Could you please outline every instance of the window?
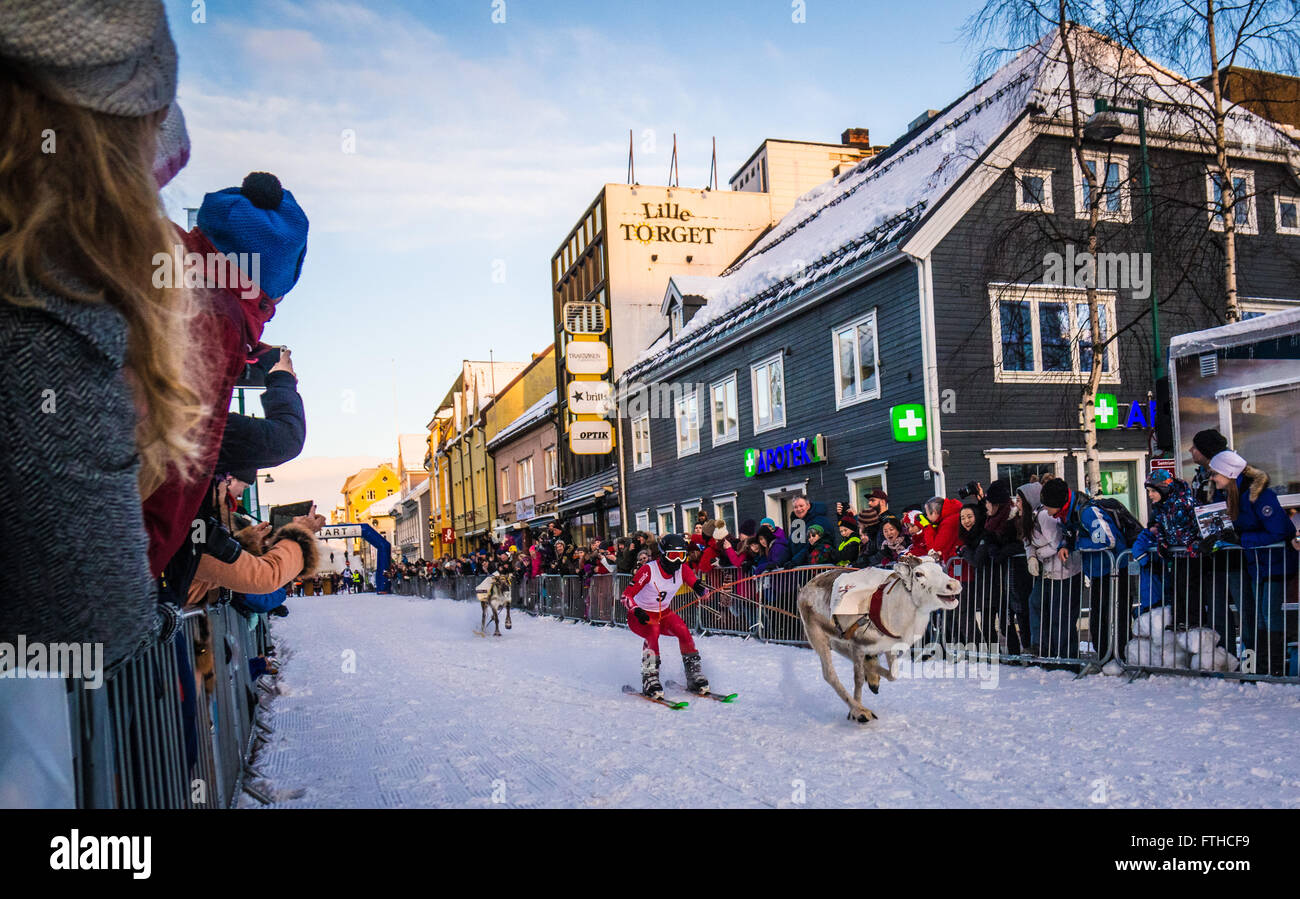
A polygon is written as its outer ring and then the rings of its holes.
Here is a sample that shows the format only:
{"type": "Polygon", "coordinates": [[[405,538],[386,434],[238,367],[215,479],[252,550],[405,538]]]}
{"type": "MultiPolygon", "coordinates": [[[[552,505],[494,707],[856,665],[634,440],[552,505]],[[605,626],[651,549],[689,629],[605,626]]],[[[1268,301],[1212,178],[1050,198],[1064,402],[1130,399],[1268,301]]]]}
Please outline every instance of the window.
{"type": "Polygon", "coordinates": [[[533,459],[529,457],[517,462],[516,469],[516,481],[518,489],[518,495],[520,499],[528,498],[534,495],[533,468],[533,459]]]}
{"type": "Polygon", "coordinates": [[[780,353],[751,367],[751,386],[755,434],[776,428],[785,427],[785,408],[783,378],[783,362],[780,353]]]}
{"type": "MultiPolygon", "coordinates": [[[[1257,226],[1254,197],[1254,177],[1251,171],[1235,170],[1232,177],[1233,187],[1233,214],[1235,230],[1241,233],[1257,234],[1257,226]]],[[[1224,229],[1224,205],[1223,176],[1216,172],[1207,174],[1207,197],[1209,204],[1210,226],[1212,230],[1220,231],[1224,229]]]]}
{"type": "Polygon", "coordinates": [[[689,394],[683,395],[675,400],[675,414],[677,437],[677,457],[698,453],[700,448],[699,433],[698,398],[697,394],[694,390],[689,394]]]}
{"type": "Polygon", "coordinates": [[[375,492],[373,489],[368,491],[367,495],[367,499],[372,500],[376,498],[375,492]]]}
{"type": "MultiPolygon", "coordinates": [[[[1099,220],[1123,222],[1128,221],[1131,215],[1130,192],[1124,188],[1128,177],[1127,158],[1095,153],[1084,153],[1084,164],[1099,182],[1100,192],[1099,220]]],[[[1076,163],[1075,193],[1076,217],[1086,220],[1089,216],[1092,197],[1088,179],[1076,163]]]]}
{"type": "Polygon", "coordinates": [[[675,512],[675,507],[671,506],[666,507],[660,507],[657,512],[657,529],[655,533],[660,536],[674,532],[675,512]]]}
{"type": "Polygon", "coordinates": [[[720,497],[714,497],[713,503],[714,513],[714,518],[722,520],[726,525],[728,533],[734,536],[737,532],[736,499],[735,493],[720,497]]]}
{"type": "Polygon", "coordinates": [[[1297,308],[1300,303],[1294,300],[1267,299],[1240,297],[1239,304],[1242,320],[1252,319],[1274,312],[1297,308]]]}
{"type": "MultiPolygon", "coordinates": [[[[994,356],[997,381],[1053,381],[1082,382],[1091,370],[1094,346],[1085,291],[1081,289],[1014,285],[991,285],[994,356]]],[[[1111,335],[1114,312],[1115,294],[1109,291],[1098,291],[1098,313],[1102,340],[1111,335]]],[[[1118,341],[1107,343],[1102,362],[1102,381],[1119,382],[1118,341]]]]}
{"type": "Polygon", "coordinates": [[[1041,169],[1029,169],[1015,168],[1014,172],[1016,197],[1016,210],[1022,212],[1041,212],[1050,213],[1054,212],[1052,194],[1051,170],[1041,169]]]}
{"type": "Polygon", "coordinates": [[[739,429],[738,423],[737,379],[735,372],[720,381],[713,383],[710,388],[712,428],[712,444],[715,446],[738,440],[739,429]]]}
{"type": "Polygon", "coordinates": [[[888,492],[885,472],[888,463],[882,462],[849,469],[846,473],[849,500],[853,509],[859,512],[866,509],[871,493],[878,489],[888,492]]]}
{"type": "Polygon", "coordinates": [[[558,457],[556,447],[550,447],[545,450],[544,461],[545,461],[547,488],[552,489],[558,486],[558,457]]]}
{"type": "Polygon", "coordinates": [[[652,462],[649,423],[649,415],[643,415],[632,420],[632,439],[634,455],[634,470],[640,470],[651,467],[652,462]]]}
{"type": "Polygon", "coordinates": [[[649,532],[651,530],[650,517],[650,511],[647,509],[642,511],[638,511],[635,516],[635,527],[637,531],[649,532]]]}
{"type": "Polygon", "coordinates": [[[1300,235],[1300,197],[1279,195],[1275,195],[1275,214],[1276,230],[1280,234],[1300,235]]]}
{"type": "Polygon", "coordinates": [[[693,532],[699,513],[702,508],[702,502],[699,498],[683,502],[681,507],[682,515],[682,528],[680,532],[688,538],[693,532]]]}
{"type": "Polygon", "coordinates": [[[1045,474],[1063,476],[1064,453],[1040,454],[989,454],[990,467],[989,482],[1001,479],[1009,481],[1012,493],[1025,484],[1038,481],[1045,474]]]}
{"type": "Polygon", "coordinates": [[[878,354],[875,323],[875,311],[870,314],[832,331],[836,388],[836,406],[840,408],[880,396],[878,373],[878,354]]]}
{"type": "Polygon", "coordinates": [[[683,312],[681,304],[675,301],[670,305],[670,327],[672,336],[675,337],[680,333],[683,327],[683,312]]]}
{"type": "Polygon", "coordinates": [[[509,469],[504,467],[500,469],[500,501],[505,502],[510,501],[510,486],[509,469]]]}

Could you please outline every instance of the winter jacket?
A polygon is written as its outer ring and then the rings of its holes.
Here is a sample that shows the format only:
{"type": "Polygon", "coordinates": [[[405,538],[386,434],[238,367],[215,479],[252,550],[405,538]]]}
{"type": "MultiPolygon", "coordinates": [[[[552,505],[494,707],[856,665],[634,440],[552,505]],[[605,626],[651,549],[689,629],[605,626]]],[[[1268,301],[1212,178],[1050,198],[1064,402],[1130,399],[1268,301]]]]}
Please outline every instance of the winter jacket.
{"type": "MultiPolygon", "coordinates": [[[[234,386],[250,357],[259,346],[263,330],[276,308],[263,293],[246,299],[236,284],[226,288],[210,287],[198,291],[203,310],[194,323],[197,338],[195,351],[211,368],[205,402],[210,414],[200,434],[200,471],[189,480],[174,473],[143,502],[144,517],[150,540],[149,555],[151,572],[159,573],[183,545],[206,494],[216,467],[234,386]]],[[[209,240],[197,229],[179,235],[187,253],[199,253],[204,259],[217,252],[209,240]]]]}
{"type": "MultiPolygon", "coordinates": [[[[1160,550],[1178,549],[1183,550],[1188,549],[1195,550],[1201,540],[1196,520],[1194,496],[1191,486],[1179,479],[1173,479],[1170,483],[1168,496],[1151,505],[1150,526],[1155,532],[1153,539],[1160,550]]],[[[1138,552],[1136,543],[1131,553],[1136,557],[1138,552]]]]}
{"type": "Polygon", "coordinates": [[[956,556],[961,544],[959,536],[961,502],[951,498],[943,500],[939,515],[924,532],[926,552],[936,551],[940,554],[941,562],[945,563],[956,556]]]}
{"type": "Polygon", "coordinates": [[[774,533],[775,535],[767,551],[768,567],[790,567],[792,559],[792,546],[783,528],[777,527],[774,533]]]}
{"type": "Polygon", "coordinates": [[[740,567],[742,561],[741,556],[722,541],[715,539],[709,540],[701,556],[700,565],[700,573],[706,573],[717,567],[740,567]]]}
{"type": "Polygon", "coordinates": [[[861,551],[862,544],[858,534],[854,534],[838,543],[832,559],[833,564],[846,567],[854,565],[861,551]]]}
{"type": "Polygon", "coordinates": [[[222,439],[216,472],[221,473],[249,469],[270,469],[295,458],[301,453],[305,440],[306,428],[303,401],[298,392],[296,376],[286,371],[275,371],[266,376],[266,388],[260,399],[264,415],[262,419],[231,412],[228,417],[222,439]]]}
{"type": "MultiPolygon", "coordinates": [[[[1296,528],[1280,505],[1276,493],[1268,486],[1269,476],[1260,469],[1248,466],[1237,479],[1239,494],[1239,512],[1233,523],[1243,549],[1248,571],[1252,578],[1279,578],[1296,574],[1298,567],[1298,552],[1288,544],[1296,535],[1296,528]],[[1264,550],[1259,547],[1286,542],[1286,547],[1264,550]]],[[[1222,491],[1216,491],[1215,501],[1224,501],[1225,497],[1222,491]]]]}
{"type": "Polygon", "coordinates": [[[1104,576],[1111,572],[1113,558],[1117,558],[1129,548],[1121,530],[1108,513],[1093,503],[1087,495],[1080,491],[1072,491],[1067,505],[1061,512],[1059,519],[1062,523],[1060,547],[1069,550],[1072,555],[1078,551],[1082,556],[1082,571],[1090,577],[1104,576]]]}
{"type": "Polygon", "coordinates": [[[790,568],[808,565],[808,537],[812,526],[821,524],[824,534],[829,535],[838,533],[828,514],[826,504],[819,502],[812,502],[806,515],[801,519],[796,516],[792,517],[789,535],[790,559],[784,564],[790,568]]]}
{"type": "Polygon", "coordinates": [[[1061,544],[1063,527],[1060,521],[1043,507],[1039,506],[1034,511],[1034,522],[1030,538],[1025,544],[1026,555],[1037,558],[1041,565],[1041,576],[1051,580],[1063,580],[1080,574],[1082,570],[1082,559],[1079,553],[1070,553],[1066,562],[1060,560],[1058,554],[1061,544]]]}
{"type": "MultiPolygon", "coordinates": [[[[7,505],[0,524],[6,579],[0,595],[0,642],[13,643],[19,633],[32,642],[103,643],[105,666],[114,666],[146,647],[157,629],[156,590],[148,560],[139,488],[135,433],[137,414],[124,370],[128,325],[111,303],[73,301],[32,282],[31,290],[39,305],[17,306],[0,298],[0,483],[7,505]]],[[[94,292],[68,275],[68,292],[94,292]]]]}
{"type": "Polygon", "coordinates": [[[262,594],[272,592],[298,577],[311,575],[319,564],[318,547],[312,532],[293,523],[282,526],[272,537],[273,545],[263,553],[247,541],[246,531],[235,534],[246,547],[232,563],[221,562],[207,553],[200,557],[197,570],[188,590],[187,605],[197,605],[213,587],[225,587],[240,593],[262,594]]]}

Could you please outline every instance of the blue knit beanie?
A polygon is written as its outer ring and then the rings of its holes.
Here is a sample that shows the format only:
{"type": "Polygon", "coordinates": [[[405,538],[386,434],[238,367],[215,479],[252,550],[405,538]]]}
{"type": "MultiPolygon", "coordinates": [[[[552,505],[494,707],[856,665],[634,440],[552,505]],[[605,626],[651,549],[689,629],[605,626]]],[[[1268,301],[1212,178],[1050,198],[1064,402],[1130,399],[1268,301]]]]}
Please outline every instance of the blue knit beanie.
{"type": "Polygon", "coordinates": [[[245,178],[241,187],[206,194],[197,216],[197,226],[218,251],[231,254],[260,253],[260,288],[268,298],[277,299],[287,294],[299,279],[306,248],[309,221],[289,190],[283,189],[275,175],[255,171],[245,178]]]}

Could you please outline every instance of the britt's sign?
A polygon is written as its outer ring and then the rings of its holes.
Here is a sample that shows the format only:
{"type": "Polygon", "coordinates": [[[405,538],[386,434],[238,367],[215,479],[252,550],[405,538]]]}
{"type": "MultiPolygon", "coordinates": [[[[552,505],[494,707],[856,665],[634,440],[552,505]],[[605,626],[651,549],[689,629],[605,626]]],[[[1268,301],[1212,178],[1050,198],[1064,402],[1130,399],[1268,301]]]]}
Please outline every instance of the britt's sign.
{"type": "Polygon", "coordinates": [[[678,203],[666,202],[657,204],[641,203],[646,222],[620,224],[625,241],[637,240],[643,243],[658,242],[713,244],[713,235],[719,229],[715,226],[706,226],[691,225],[692,216],[689,210],[682,209],[678,203]]]}
{"type": "Polygon", "coordinates": [[[744,473],[747,477],[799,467],[805,465],[823,462],[827,459],[823,434],[818,434],[810,438],[802,438],[780,446],[766,449],[747,449],[744,454],[744,473]]]}

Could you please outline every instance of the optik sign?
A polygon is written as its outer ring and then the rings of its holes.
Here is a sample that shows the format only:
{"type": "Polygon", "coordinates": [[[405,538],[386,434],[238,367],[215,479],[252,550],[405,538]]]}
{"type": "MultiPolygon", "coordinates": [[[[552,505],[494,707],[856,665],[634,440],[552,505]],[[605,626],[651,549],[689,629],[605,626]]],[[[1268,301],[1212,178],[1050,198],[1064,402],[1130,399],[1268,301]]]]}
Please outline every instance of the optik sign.
{"type": "Polygon", "coordinates": [[[810,464],[823,462],[827,459],[823,434],[818,434],[810,438],[801,438],[786,444],[766,449],[747,449],[744,454],[744,473],[747,478],[771,472],[794,468],[810,464]]]}

